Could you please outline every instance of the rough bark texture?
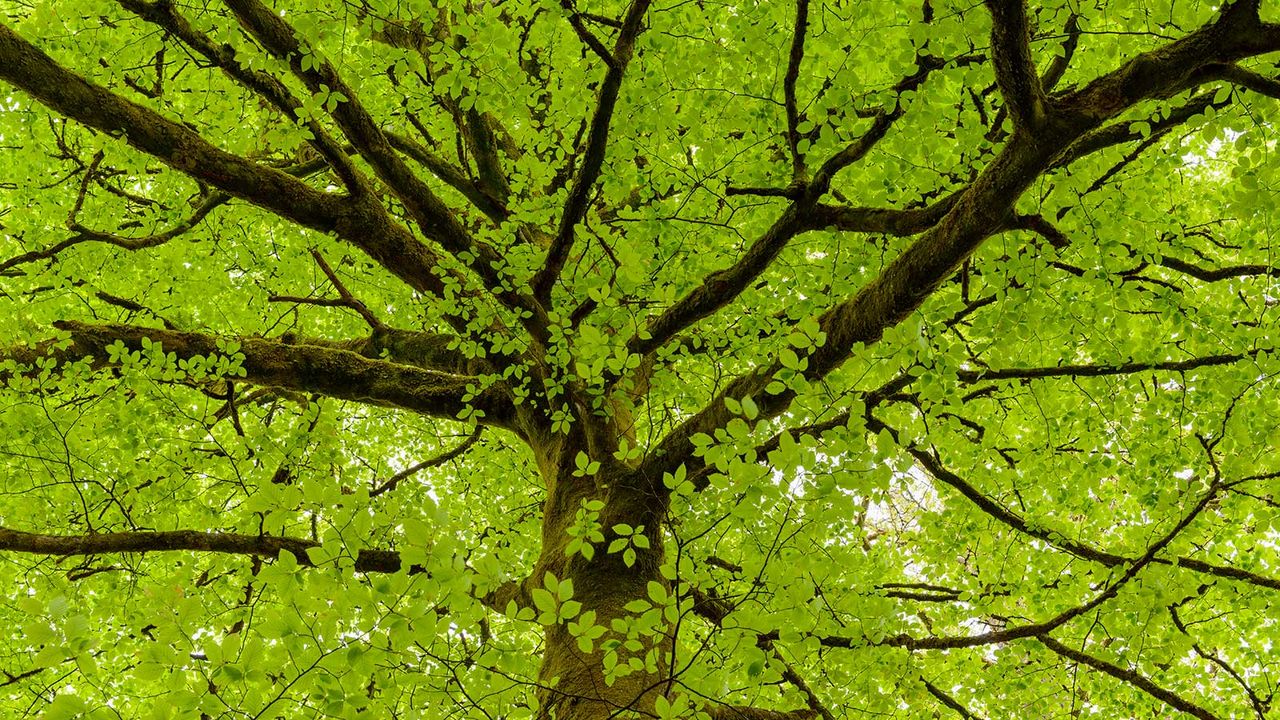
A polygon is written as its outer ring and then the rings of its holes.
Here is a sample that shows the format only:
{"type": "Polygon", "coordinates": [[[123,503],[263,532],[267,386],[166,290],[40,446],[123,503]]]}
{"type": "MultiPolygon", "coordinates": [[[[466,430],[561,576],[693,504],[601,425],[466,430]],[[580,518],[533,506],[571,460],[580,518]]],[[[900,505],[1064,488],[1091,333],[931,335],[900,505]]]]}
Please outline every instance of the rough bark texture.
{"type": "MultiPolygon", "coordinates": [[[[611,624],[637,614],[624,609],[629,602],[646,599],[650,581],[670,588],[658,570],[663,559],[662,516],[644,489],[627,484],[624,468],[614,465],[604,466],[596,476],[576,477],[573,462],[543,464],[550,490],[543,508],[542,547],[539,562],[527,582],[530,587],[541,587],[546,573],[573,581],[574,599],[582,602],[584,610],[596,611],[597,623],[609,629],[589,654],[582,651],[564,623],[546,627],[543,665],[539,675],[543,717],[598,719],[609,718],[627,707],[651,713],[655,696],[665,691],[670,639],[664,634],[655,646],[652,638],[643,637],[641,650],[619,648],[618,663],[624,665],[633,657],[648,659],[647,670],[607,681],[604,660],[605,650],[612,642],[625,643],[628,636],[614,632],[611,624]],[[591,500],[605,503],[598,519],[605,537],[590,560],[578,553],[568,557],[565,550],[578,509],[591,500]],[[634,564],[627,566],[621,553],[606,553],[605,546],[616,537],[610,529],[618,523],[644,527],[651,547],[638,550],[634,564]]],[[[555,449],[563,457],[563,447],[555,449]]]]}

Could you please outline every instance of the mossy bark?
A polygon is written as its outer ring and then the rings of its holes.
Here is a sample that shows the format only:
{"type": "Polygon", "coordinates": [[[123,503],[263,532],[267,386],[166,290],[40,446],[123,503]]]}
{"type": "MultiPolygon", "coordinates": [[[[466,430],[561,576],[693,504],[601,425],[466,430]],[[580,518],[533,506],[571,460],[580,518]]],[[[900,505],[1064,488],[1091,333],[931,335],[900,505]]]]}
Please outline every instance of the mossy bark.
{"type": "Polygon", "coordinates": [[[540,561],[529,582],[533,588],[542,585],[548,572],[560,580],[573,580],[573,599],[582,603],[581,613],[595,612],[595,624],[607,630],[585,650],[566,622],[545,626],[543,662],[539,673],[540,718],[567,720],[596,720],[627,716],[627,712],[652,713],[655,699],[668,689],[672,636],[665,619],[636,630],[636,624],[643,612],[626,609],[634,601],[650,602],[650,583],[657,583],[667,595],[671,586],[661,573],[664,551],[660,529],[665,501],[631,480],[628,468],[608,465],[593,476],[576,476],[573,462],[551,465],[544,460],[541,464],[548,477],[540,561]],[[597,520],[606,541],[595,544],[593,557],[566,553],[578,510],[593,499],[604,503],[597,520]],[[618,536],[611,529],[620,524],[643,528],[649,547],[633,547],[636,556],[630,559],[622,552],[607,553],[609,543],[618,536]],[[627,667],[633,662],[641,668],[627,667]]]}

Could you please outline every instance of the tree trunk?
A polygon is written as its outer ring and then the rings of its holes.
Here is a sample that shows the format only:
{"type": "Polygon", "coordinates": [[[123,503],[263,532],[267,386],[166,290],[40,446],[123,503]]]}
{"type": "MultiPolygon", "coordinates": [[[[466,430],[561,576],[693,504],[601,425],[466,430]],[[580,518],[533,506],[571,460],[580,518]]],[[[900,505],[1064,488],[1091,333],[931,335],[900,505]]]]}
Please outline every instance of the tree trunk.
{"type": "Polygon", "coordinates": [[[561,720],[598,720],[627,716],[626,709],[652,714],[655,698],[666,692],[672,641],[667,617],[651,596],[651,590],[661,590],[660,598],[670,594],[670,583],[662,576],[661,500],[626,484],[627,468],[615,465],[589,477],[575,476],[576,465],[562,462],[559,468],[542,467],[552,472],[544,514],[541,557],[529,587],[544,587],[548,571],[559,580],[572,580],[574,599],[582,604],[577,620],[594,611],[596,625],[605,629],[587,651],[565,621],[546,625],[544,653],[539,678],[540,717],[561,720]],[[566,554],[575,527],[580,533],[583,517],[590,517],[589,502],[600,514],[592,521],[606,540],[594,543],[590,560],[581,551],[566,554]],[[632,557],[622,549],[610,554],[608,545],[621,536],[612,529],[619,524],[643,528],[648,548],[627,544],[636,554],[632,557]]]}

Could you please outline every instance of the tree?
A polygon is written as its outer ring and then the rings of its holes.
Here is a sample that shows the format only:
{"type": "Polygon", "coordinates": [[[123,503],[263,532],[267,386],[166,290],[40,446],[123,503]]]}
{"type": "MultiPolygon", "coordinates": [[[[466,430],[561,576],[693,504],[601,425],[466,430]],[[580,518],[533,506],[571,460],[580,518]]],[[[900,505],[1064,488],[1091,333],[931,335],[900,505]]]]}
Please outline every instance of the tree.
{"type": "Polygon", "coordinates": [[[0,33],[0,129],[3,451],[0,545],[6,586],[3,699],[6,717],[713,718],[756,720],[850,717],[1271,717],[1277,678],[1277,403],[1273,121],[1280,80],[1266,73],[1280,33],[1255,2],[840,3],[553,2],[27,2],[12,1],[0,33]]]}

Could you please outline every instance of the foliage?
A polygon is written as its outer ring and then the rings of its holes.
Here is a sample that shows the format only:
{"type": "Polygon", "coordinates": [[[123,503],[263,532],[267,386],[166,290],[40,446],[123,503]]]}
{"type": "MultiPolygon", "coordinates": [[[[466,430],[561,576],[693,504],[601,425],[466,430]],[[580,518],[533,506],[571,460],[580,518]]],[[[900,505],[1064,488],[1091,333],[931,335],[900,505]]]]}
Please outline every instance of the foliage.
{"type": "Polygon", "coordinates": [[[824,2],[542,1],[3,0],[0,30],[0,335],[0,550],[6,626],[0,640],[0,706],[5,717],[86,718],[733,718],[765,720],[848,717],[1276,717],[1280,511],[1276,443],[1277,232],[1272,215],[1280,28],[1256,2],[824,2]]]}

